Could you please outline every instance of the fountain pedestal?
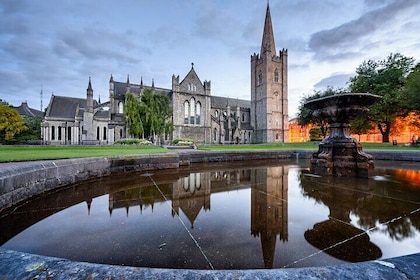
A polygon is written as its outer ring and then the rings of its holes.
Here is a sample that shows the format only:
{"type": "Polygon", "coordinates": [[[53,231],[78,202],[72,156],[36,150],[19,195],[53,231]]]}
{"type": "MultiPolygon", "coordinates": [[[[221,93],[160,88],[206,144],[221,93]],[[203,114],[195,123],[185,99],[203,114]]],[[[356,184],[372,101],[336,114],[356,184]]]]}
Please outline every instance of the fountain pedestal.
{"type": "Polygon", "coordinates": [[[359,93],[353,93],[351,94],[339,94],[322,98],[316,99],[306,103],[305,106],[313,111],[314,117],[329,124],[329,135],[320,143],[318,152],[314,153],[311,161],[311,169],[312,173],[320,175],[331,175],[349,177],[369,177],[374,168],[374,164],[372,156],[363,152],[362,145],[355,139],[350,136],[350,122],[358,116],[368,112],[368,107],[381,98],[375,95],[359,93]]]}

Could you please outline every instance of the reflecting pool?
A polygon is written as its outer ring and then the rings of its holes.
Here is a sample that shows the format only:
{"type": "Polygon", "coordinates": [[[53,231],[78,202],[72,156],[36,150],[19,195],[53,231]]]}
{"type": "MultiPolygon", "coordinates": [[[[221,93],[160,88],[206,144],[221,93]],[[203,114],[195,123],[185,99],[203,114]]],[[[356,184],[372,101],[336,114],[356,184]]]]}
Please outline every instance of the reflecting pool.
{"type": "Polygon", "coordinates": [[[81,183],[39,196],[0,213],[0,242],[3,248],[88,262],[145,267],[209,269],[244,269],[319,266],[388,258],[420,252],[420,165],[413,163],[376,162],[375,175],[369,179],[322,177],[309,174],[309,161],[284,160],[207,164],[196,164],[187,169],[158,171],[150,173],[122,173],[81,183]]]}

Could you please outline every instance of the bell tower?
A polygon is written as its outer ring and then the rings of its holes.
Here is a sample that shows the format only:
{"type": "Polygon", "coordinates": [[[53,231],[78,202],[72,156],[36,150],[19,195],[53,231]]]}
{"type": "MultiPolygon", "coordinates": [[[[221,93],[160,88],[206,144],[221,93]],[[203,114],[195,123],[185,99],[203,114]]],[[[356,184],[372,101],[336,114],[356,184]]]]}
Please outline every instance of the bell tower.
{"type": "Polygon", "coordinates": [[[281,50],[277,56],[276,52],[269,3],[267,3],[266,13],[262,40],[260,53],[251,55],[251,124],[254,129],[253,143],[261,143],[288,142],[288,71],[287,60],[288,54],[286,49],[281,50]]]}

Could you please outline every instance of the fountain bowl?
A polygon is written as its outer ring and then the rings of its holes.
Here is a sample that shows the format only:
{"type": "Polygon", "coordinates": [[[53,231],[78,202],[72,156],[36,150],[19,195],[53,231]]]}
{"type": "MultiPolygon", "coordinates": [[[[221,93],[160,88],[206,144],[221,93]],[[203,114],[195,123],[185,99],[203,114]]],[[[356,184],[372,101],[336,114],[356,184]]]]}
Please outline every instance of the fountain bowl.
{"type": "Polygon", "coordinates": [[[313,111],[313,117],[323,122],[328,123],[329,135],[320,143],[318,152],[314,153],[311,162],[311,170],[314,174],[321,175],[330,175],[346,177],[369,177],[374,167],[373,157],[363,152],[361,143],[350,136],[350,122],[357,117],[369,112],[368,107],[381,100],[380,96],[367,93],[343,93],[324,97],[312,100],[304,104],[304,107],[313,111]]]}

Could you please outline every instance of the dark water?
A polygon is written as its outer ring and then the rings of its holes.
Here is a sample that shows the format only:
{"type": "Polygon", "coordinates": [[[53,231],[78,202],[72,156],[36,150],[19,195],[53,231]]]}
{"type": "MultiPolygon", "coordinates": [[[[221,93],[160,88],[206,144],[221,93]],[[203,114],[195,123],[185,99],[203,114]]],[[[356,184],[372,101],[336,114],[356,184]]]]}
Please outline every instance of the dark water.
{"type": "Polygon", "coordinates": [[[124,173],[79,184],[37,197],[26,203],[0,214],[0,242],[3,248],[82,261],[133,266],[206,269],[239,269],[317,266],[380,259],[420,252],[420,165],[412,164],[376,162],[376,175],[371,179],[343,178],[320,178],[307,174],[307,161],[260,161],[256,162],[196,165],[187,170],[158,171],[153,173],[124,173]]]}

